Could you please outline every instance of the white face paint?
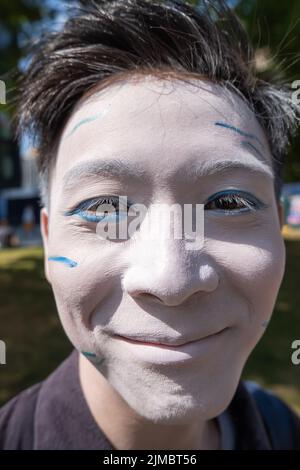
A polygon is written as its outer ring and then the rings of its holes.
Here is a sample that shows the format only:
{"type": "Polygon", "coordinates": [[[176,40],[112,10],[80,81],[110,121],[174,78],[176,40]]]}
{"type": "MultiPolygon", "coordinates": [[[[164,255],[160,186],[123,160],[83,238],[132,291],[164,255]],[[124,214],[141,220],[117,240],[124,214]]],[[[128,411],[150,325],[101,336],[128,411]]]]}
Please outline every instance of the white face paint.
{"type": "MultiPolygon", "coordinates": [[[[139,415],[157,423],[168,424],[187,423],[197,416],[209,420],[225,409],[234,393],[246,360],[265,330],[262,325],[270,319],[284,272],[285,255],[273,185],[271,155],[264,133],[253,114],[241,99],[216,85],[198,81],[197,87],[175,80],[169,82],[146,78],[136,82],[126,82],[96,93],[77,107],[63,133],[52,180],[48,234],[45,238],[47,276],[52,285],[60,318],[68,336],[77,349],[85,352],[108,382],[139,415]],[[150,210],[155,203],[205,204],[204,230],[205,242],[201,250],[187,251],[182,239],[145,240],[137,233],[130,239],[115,242],[102,239],[96,234],[96,223],[82,219],[81,214],[65,215],[87,199],[112,195],[126,195],[129,202],[145,204],[150,210]],[[188,354],[128,343],[116,336],[141,337],[153,342],[186,342],[218,333],[222,334],[201,342],[188,360],[188,354]],[[243,201],[231,205],[231,214],[219,209],[220,199],[213,198],[214,203],[207,202],[216,193],[220,194],[229,189],[256,204],[256,210],[237,212],[244,207],[243,201]],[[100,174],[97,168],[99,164],[116,158],[133,167],[136,176],[100,174]],[[201,177],[200,170],[212,162],[221,165],[225,160],[225,170],[201,177]],[[249,166],[232,168],[227,163],[233,161],[249,166]],[[66,185],[67,174],[72,168],[71,178],[66,185]],[[89,164],[90,172],[85,172],[83,164],[89,164]],[[47,257],[64,257],[55,262],[47,257]]],[[[162,217],[160,223],[163,232],[167,220],[162,217]]],[[[44,214],[43,224],[46,228],[47,218],[44,214]]]]}

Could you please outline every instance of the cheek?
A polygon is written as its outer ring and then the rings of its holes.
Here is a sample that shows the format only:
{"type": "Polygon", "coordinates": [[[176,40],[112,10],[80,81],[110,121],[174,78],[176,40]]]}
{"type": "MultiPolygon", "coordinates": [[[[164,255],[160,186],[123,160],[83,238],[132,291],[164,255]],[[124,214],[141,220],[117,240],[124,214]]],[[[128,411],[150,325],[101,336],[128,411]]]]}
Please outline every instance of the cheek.
{"type": "Polygon", "coordinates": [[[233,287],[252,303],[255,308],[266,308],[266,315],[270,309],[272,310],[284,275],[286,255],[284,241],[272,213],[267,215],[262,219],[238,225],[236,221],[229,225],[225,226],[222,232],[222,237],[211,241],[210,248],[210,253],[214,257],[226,280],[230,282],[233,287]]]}
{"type": "Polygon", "coordinates": [[[265,332],[268,323],[272,315],[279,289],[283,278],[285,266],[285,246],[280,233],[262,233],[258,245],[247,243],[216,242],[209,248],[218,267],[225,290],[229,293],[231,308],[236,309],[236,320],[233,331],[232,340],[228,346],[233,351],[232,367],[238,377],[245,364],[247,359],[265,332]]]}
{"type": "Polygon", "coordinates": [[[259,316],[270,317],[272,313],[281,283],[283,278],[285,266],[285,249],[283,241],[279,236],[277,239],[270,237],[267,243],[259,246],[239,245],[235,246],[234,256],[231,262],[231,268],[233,281],[237,286],[239,290],[249,301],[253,306],[254,312],[259,316]]]}
{"type": "Polygon", "coordinates": [[[257,236],[258,244],[242,243],[217,242],[211,248],[214,253],[214,257],[219,268],[226,287],[232,294],[232,306],[236,298],[238,306],[240,300],[245,307],[244,312],[240,312],[237,339],[240,345],[246,352],[253,348],[264,332],[266,326],[272,315],[279,289],[284,275],[286,254],[284,242],[279,231],[278,233],[264,233],[257,236]]]}
{"type": "Polygon", "coordinates": [[[103,310],[102,323],[108,322],[111,315],[111,309],[105,308],[108,298],[110,299],[116,290],[116,280],[120,275],[120,267],[118,261],[120,247],[116,244],[112,244],[96,239],[92,233],[73,235],[68,236],[68,231],[52,233],[49,239],[48,256],[61,257],[76,262],[76,266],[72,267],[59,260],[48,261],[49,271],[49,276],[61,322],[70,340],[78,349],[89,350],[92,339],[92,332],[91,317],[95,308],[101,304],[103,310]]]}

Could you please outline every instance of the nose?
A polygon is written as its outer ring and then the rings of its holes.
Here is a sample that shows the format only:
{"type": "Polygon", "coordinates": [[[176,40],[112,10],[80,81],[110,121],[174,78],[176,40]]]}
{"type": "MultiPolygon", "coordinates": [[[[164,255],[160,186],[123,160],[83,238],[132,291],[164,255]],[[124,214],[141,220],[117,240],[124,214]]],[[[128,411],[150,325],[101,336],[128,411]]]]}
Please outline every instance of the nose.
{"type": "Polygon", "coordinates": [[[192,296],[197,293],[214,291],[218,285],[219,279],[217,273],[210,264],[203,264],[196,268],[189,269],[182,261],[174,262],[174,258],[164,269],[157,269],[152,260],[147,269],[140,266],[131,267],[123,278],[123,290],[133,298],[146,299],[163,304],[167,306],[175,306],[180,305],[192,296]]]}
{"type": "Polygon", "coordinates": [[[127,267],[122,277],[122,290],[133,298],[149,300],[167,306],[177,306],[182,304],[194,294],[209,293],[215,290],[219,283],[219,277],[214,260],[205,251],[205,246],[198,250],[188,250],[183,239],[160,237],[153,240],[142,240],[138,235],[130,248],[129,257],[126,262],[127,267]]]}

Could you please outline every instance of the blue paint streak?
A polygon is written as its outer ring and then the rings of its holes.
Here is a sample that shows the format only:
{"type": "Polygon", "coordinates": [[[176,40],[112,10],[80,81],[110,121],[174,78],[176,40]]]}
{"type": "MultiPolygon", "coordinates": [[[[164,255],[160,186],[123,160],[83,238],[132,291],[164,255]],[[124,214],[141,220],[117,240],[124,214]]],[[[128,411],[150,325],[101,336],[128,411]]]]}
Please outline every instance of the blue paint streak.
{"type": "Polygon", "coordinates": [[[100,366],[105,360],[105,358],[100,358],[94,353],[89,352],[85,351],[82,351],[82,354],[89,359],[91,359],[94,365],[96,366],[100,366]]]}
{"type": "Polygon", "coordinates": [[[101,112],[88,118],[83,119],[76,124],[72,129],[65,137],[66,138],[70,137],[81,125],[92,122],[99,118],[100,117],[105,113],[101,112]]]}
{"type": "Polygon", "coordinates": [[[90,352],[82,351],[82,354],[87,357],[96,357],[96,354],[90,352]]]}
{"type": "Polygon", "coordinates": [[[109,215],[103,216],[99,216],[91,214],[87,214],[86,211],[83,210],[79,208],[72,211],[65,212],[64,215],[67,216],[71,216],[75,215],[89,222],[97,223],[102,222],[117,222],[123,220],[128,217],[128,213],[114,213],[109,215]]]}
{"type": "Polygon", "coordinates": [[[247,146],[255,150],[260,157],[263,158],[264,158],[263,154],[250,142],[246,141],[244,141],[241,143],[245,146],[247,146]]]}
{"type": "Polygon", "coordinates": [[[72,268],[77,266],[78,263],[66,257],[60,256],[52,256],[47,258],[49,259],[47,260],[51,261],[55,261],[63,263],[67,265],[67,266],[72,268]]]}
{"type": "Polygon", "coordinates": [[[245,132],[236,127],[233,126],[226,123],[220,122],[215,122],[215,125],[219,126],[232,130],[245,137],[247,137],[253,139],[255,139],[263,148],[263,145],[257,137],[253,134],[245,132]]]}

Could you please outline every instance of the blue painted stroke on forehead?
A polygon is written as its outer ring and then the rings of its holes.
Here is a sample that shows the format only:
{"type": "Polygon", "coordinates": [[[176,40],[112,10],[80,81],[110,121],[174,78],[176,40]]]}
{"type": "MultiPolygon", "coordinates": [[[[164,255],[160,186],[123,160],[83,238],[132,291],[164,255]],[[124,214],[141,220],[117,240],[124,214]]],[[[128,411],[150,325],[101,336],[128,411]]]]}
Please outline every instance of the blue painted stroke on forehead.
{"type": "Polygon", "coordinates": [[[82,119],[77,123],[75,125],[65,137],[65,139],[69,137],[74,134],[75,131],[83,125],[94,121],[101,117],[103,117],[107,114],[109,107],[109,105],[107,108],[102,111],[95,114],[89,117],[82,119]]]}
{"type": "Polygon", "coordinates": [[[242,141],[242,145],[244,145],[244,146],[255,150],[258,155],[263,159],[264,157],[262,153],[257,148],[257,147],[250,142],[248,141],[242,141]]]}
{"type": "MultiPolygon", "coordinates": [[[[251,133],[246,132],[236,127],[224,122],[220,122],[219,121],[215,122],[216,127],[217,126],[223,127],[237,133],[243,137],[254,140],[258,143],[263,150],[265,150],[264,146],[257,136],[251,133]]],[[[260,150],[251,142],[247,140],[248,141],[242,141],[242,144],[252,149],[262,158],[264,158],[264,157],[260,150]]]]}
{"type": "Polygon", "coordinates": [[[217,121],[219,122],[215,122],[215,125],[218,126],[226,128],[235,132],[244,137],[248,137],[247,138],[256,140],[260,145],[263,149],[264,147],[263,145],[256,135],[243,131],[240,129],[236,127],[226,123],[217,121]]]}

